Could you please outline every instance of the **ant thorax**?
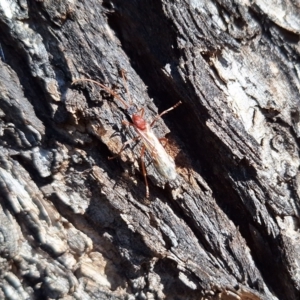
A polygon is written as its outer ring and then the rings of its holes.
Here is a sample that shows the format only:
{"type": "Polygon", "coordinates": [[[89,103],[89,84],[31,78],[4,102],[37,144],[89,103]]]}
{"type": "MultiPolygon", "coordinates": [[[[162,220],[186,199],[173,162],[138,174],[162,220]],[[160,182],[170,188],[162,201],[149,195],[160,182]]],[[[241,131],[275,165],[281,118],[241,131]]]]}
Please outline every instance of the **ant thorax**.
{"type": "Polygon", "coordinates": [[[135,126],[140,130],[144,130],[143,131],[147,129],[147,124],[143,117],[139,115],[135,114],[132,117],[132,121],[135,126]]]}

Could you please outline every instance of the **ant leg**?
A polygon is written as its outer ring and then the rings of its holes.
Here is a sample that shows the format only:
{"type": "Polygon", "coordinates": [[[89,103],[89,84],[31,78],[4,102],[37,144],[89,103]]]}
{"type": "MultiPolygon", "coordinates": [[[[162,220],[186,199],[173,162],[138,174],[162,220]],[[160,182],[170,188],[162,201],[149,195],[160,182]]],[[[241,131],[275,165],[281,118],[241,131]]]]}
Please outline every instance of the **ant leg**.
{"type": "Polygon", "coordinates": [[[162,142],[160,143],[165,142],[165,145],[162,146],[165,147],[168,142],[168,139],[164,137],[163,138],[159,138],[159,141],[162,142]]]}
{"type": "Polygon", "coordinates": [[[150,127],[154,127],[153,126],[158,119],[163,115],[174,109],[180,105],[181,104],[183,103],[180,101],[175,104],[175,105],[159,114],[160,115],[156,116],[150,125],[150,127]]]}
{"type": "Polygon", "coordinates": [[[134,126],[134,124],[124,120],[122,122],[123,127],[124,126],[134,126]]]}
{"type": "Polygon", "coordinates": [[[140,157],[141,155],[141,162],[142,172],[143,174],[146,187],[146,198],[149,198],[149,188],[147,179],[147,175],[145,165],[144,159],[145,149],[146,149],[145,146],[143,146],[141,152],[140,157]]]}
{"type": "Polygon", "coordinates": [[[140,116],[143,117],[144,117],[144,112],[145,112],[144,108],[140,108],[142,109],[138,110],[138,114],[140,111],[140,116]]]}
{"type": "Polygon", "coordinates": [[[124,143],[123,144],[119,152],[115,155],[111,157],[108,157],[109,161],[110,160],[117,158],[125,148],[126,146],[132,142],[133,142],[140,139],[140,136],[133,138],[129,140],[124,143]]]}
{"type": "Polygon", "coordinates": [[[120,71],[122,76],[123,81],[125,86],[126,92],[130,101],[130,105],[132,105],[132,103],[133,103],[129,92],[128,85],[127,81],[125,77],[125,72],[122,68],[120,71]]]}
{"type": "Polygon", "coordinates": [[[73,85],[79,83],[77,82],[82,82],[86,81],[87,82],[91,82],[99,86],[123,104],[126,109],[130,108],[129,107],[125,101],[116,93],[111,89],[100,83],[94,80],[88,79],[82,78],[84,79],[79,79],[75,80],[70,84],[73,85]]]}

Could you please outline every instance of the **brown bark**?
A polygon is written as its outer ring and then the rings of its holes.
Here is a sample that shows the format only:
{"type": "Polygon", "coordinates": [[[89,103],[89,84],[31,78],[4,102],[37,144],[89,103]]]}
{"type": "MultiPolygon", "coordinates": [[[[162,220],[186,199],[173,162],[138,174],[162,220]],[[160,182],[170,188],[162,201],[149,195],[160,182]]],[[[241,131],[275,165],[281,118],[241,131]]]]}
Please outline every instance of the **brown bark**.
{"type": "Polygon", "coordinates": [[[299,62],[300,6],[291,1],[185,1],[160,0],[146,1],[59,1],[55,0],[31,1],[2,0],[0,4],[0,98],[0,200],[1,263],[0,299],[299,299],[299,192],[299,62]],[[178,176],[175,181],[168,182],[157,173],[149,153],[145,157],[151,198],[145,199],[145,186],[140,168],[140,144],[132,144],[115,160],[106,159],[119,152],[124,142],[136,136],[133,128],[123,129],[122,120],[129,120],[125,107],[101,88],[89,83],[70,84],[76,79],[89,78],[96,80],[118,93],[126,102],[130,103],[119,69],[125,69],[132,104],[145,110],[146,119],[151,122],[158,112],[170,107],[180,100],[184,103],[158,121],[154,129],[158,137],[168,136],[167,152],[175,159],[178,176]]]}

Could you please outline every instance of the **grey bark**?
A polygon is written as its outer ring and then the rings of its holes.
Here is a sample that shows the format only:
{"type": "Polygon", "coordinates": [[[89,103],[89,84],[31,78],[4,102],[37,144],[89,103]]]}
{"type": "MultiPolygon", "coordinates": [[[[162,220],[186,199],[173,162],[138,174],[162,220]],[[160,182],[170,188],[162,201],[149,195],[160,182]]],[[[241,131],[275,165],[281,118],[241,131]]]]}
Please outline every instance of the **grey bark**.
{"type": "Polygon", "coordinates": [[[113,0],[109,1],[1,0],[0,5],[0,136],[0,258],[0,299],[299,299],[300,282],[299,209],[300,180],[298,143],[300,134],[299,99],[300,6],[296,1],[156,0],[151,1],[113,0]],[[181,100],[183,104],[159,120],[154,129],[158,137],[167,136],[166,150],[175,159],[178,176],[174,182],[167,182],[154,168],[149,152],[145,157],[150,191],[150,199],[145,199],[145,186],[140,166],[140,144],[131,144],[116,160],[108,160],[108,156],[116,155],[124,142],[136,136],[134,129],[122,127],[122,120],[129,120],[123,104],[98,86],[85,82],[70,83],[79,78],[91,78],[114,90],[125,102],[145,110],[146,119],[150,122],[160,112],[181,100]],[[125,70],[130,97],[126,92],[119,70],[125,70]]]}

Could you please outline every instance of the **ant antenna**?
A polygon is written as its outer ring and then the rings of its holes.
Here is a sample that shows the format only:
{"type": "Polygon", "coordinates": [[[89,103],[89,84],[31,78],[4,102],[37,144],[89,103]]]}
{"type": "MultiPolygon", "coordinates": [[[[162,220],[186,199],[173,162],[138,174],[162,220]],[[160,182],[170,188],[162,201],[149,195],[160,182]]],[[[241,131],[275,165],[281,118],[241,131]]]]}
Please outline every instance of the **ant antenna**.
{"type": "MultiPolygon", "coordinates": [[[[71,84],[72,85],[78,82],[82,81],[86,81],[91,82],[99,86],[115,98],[122,103],[127,111],[129,108],[129,107],[125,101],[117,94],[115,92],[104,85],[94,80],[90,79],[76,79],[78,80],[74,80],[71,84]]],[[[127,91],[127,86],[126,89],[127,91]]]]}
{"type": "Polygon", "coordinates": [[[124,84],[126,91],[127,94],[130,101],[130,106],[132,106],[132,102],[133,103],[130,95],[128,87],[128,83],[125,76],[125,71],[122,69],[120,69],[121,74],[124,84]]]}

